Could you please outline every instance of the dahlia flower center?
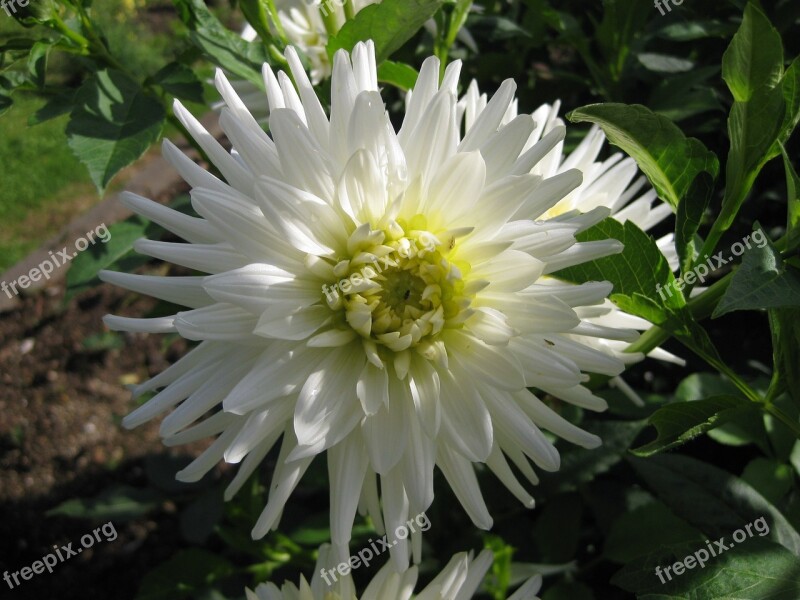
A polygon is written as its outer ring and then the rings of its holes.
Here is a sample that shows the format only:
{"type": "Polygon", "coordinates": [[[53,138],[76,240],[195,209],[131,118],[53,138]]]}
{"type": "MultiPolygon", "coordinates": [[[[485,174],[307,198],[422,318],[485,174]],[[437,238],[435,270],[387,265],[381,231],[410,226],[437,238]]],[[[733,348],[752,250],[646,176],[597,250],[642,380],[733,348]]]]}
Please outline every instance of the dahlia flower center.
{"type": "Polygon", "coordinates": [[[448,324],[453,325],[467,312],[472,299],[466,295],[461,270],[446,257],[451,247],[445,247],[432,232],[414,227],[425,223],[416,217],[411,223],[395,222],[382,231],[360,228],[351,237],[348,247],[351,251],[350,259],[337,263],[334,272],[341,279],[333,286],[335,294],[326,293],[328,305],[343,317],[342,325],[351,328],[364,338],[370,339],[391,350],[401,351],[437,336],[448,324]]]}

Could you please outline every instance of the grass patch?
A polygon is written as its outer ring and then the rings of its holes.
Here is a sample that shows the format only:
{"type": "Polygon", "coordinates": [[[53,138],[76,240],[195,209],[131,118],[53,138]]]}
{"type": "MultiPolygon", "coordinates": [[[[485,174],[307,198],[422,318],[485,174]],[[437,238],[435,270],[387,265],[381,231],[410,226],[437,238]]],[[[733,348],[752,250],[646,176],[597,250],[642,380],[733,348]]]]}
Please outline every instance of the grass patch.
{"type": "MultiPolygon", "coordinates": [[[[2,173],[0,184],[0,273],[5,270],[56,233],[75,216],[100,200],[84,166],[71,154],[64,131],[69,117],[65,116],[34,127],[27,127],[28,118],[45,102],[32,95],[15,94],[13,108],[0,118],[0,161],[2,173]]],[[[152,0],[106,0],[101,4],[95,3],[94,17],[108,39],[114,54],[134,75],[142,79],[158,70],[172,60],[182,46],[175,29],[181,27],[173,12],[161,9],[163,2],[152,0]]],[[[76,60],[58,53],[52,53],[47,76],[51,83],[73,81],[86,71],[76,60]]],[[[11,18],[1,18],[0,23],[0,41],[36,32],[26,31],[11,18]]]]}

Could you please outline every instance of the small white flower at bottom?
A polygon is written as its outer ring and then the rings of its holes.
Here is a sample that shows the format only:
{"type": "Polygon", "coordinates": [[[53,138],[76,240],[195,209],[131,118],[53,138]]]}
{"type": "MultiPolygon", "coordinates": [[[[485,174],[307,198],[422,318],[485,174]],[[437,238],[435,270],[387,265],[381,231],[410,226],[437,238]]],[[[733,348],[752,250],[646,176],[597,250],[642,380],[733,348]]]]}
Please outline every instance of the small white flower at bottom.
{"type": "MultiPolygon", "coordinates": [[[[349,574],[338,577],[335,582],[326,582],[321,574],[328,572],[335,561],[333,549],[324,544],[320,549],[314,575],[310,584],[302,575],[298,586],[288,581],[280,588],[272,583],[260,584],[255,591],[246,590],[246,600],[411,600],[468,600],[473,597],[491,566],[493,558],[491,551],[485,549],[475,559],[471,553],[459,553],[453,557],[443,571],[418,593],[414,594],[418,576],[418,567],[412,567],[402,573],[393,570],[391,563],[386,564],[371,581],[361,596],[356,596],[352,578],[349,574]]],[[[536,596],[541,586],[541,575],[529,579],[515,592],[509,596],[507,600],[539,600],[536,596]]]]}

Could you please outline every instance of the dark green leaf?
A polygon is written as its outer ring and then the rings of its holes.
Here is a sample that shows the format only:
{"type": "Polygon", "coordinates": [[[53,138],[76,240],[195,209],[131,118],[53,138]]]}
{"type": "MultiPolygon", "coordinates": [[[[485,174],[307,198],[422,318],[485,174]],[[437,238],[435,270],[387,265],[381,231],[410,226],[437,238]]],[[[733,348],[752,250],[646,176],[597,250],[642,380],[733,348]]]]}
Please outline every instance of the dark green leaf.
{"type": "Polygon", "coordinates": [[[763,309],[767,308],[800,307],[800,273],[782,260],[781,255],[770,242],[762,230],[757,229],[753,236],[760,232],[760,237],[744,255],[740,268],[735,272],[730,285],[711,316],[715,318],[734,311],[763,309]],[[765,243],[760,246],[762,238],[765,243]]]}
{"type": "Polygon", "coordinates": [[[226,27],[211,13],[203,0],[173,0],[181,19],[191,30],[190,36],[193,42],[204,54],[212,62],[226,71],[248,80],[259,86],[263,85],[260,73],[263,62],[269,62],[267,52],[262,44],[248,42],[226,27]]]}
{"type": "Polygon", "coordinates": [[[792,487],[793,481],[793,470],[791,466],[772,459],[757,457],[746,466],[741,476],[742,480],[748,483],[770,502],[776,504],[782,500],[792,487]]]}
{"type": "Polygon", "coordinates": [[[214,583],[227,577],[234,572],[234,567],[229,561],[215,554],[204,550],[192,548],[187,550],[182,550],[144,577],[142,584],[135,600],[182,600],[188,598],[195,598],[210,588],[214,583]]]}
{"type": "Polygon", "coordinates": [[[800,245],[800,178],[794,168],[788,155],[783,147],[780,147],[783,155],[787,182],[787,242],[786,249],[790,252],[800,245]]]}
{"type": "Polygon", "coordinates": [[[637,456],[646,457],[681,445],[710,430],[730,421],[735,417],[752,412],[757,418],[761,416],[750,401],[734,396],[717,396],[711,398],[689,402],[677,402],[658,409],[648,420],[648,424],[654,426],[658,432],[657,439],[643,446],[630,450],[637,456]]]}
{"type": "Polygon", "coordinates": [[[626,563],[668,545],[690,542],[700,543],[704,538],[699,531],[671,513],[663,503],[655,501],[624,513],[615,520],[606,540],[603,552],[604,556],[610,560],[621,563],[626,563]]]}
{"type": "Polygon", "coordinates": [[[331,58],[338,49],[352,50],[358,42],[371,39],[375,42],[377,63],[381,63],[406,43],[443,4],[445,0],[384,0],[380,3],[367,6],[357,13],[354,18],[346,22],[337,34],[329,39],[326,50],[331,58]]]}
{"type": "MultiPolygon", "coordinates": [[[[800,121],[800,57],[797,57],[786,71],[781,84],[785,105],[785,114],[779,138],[779,144],[785,144],[800,121]]],[[[779,148],[772,148],[771,155],[777,156],[779,148]]]]}
{"type": "Polygon", "coordinates": [[[763,516],[770,528],[768,538],[784,546],[795,555],[800,555],[800,536],[779,511],[747,483],[731,474],[716,467],[685,456],[665,454],[644,459],[634,458],[628,459],[641,478],[670,509],[675,515],[684,519],[708,535],[717,538],[730,535],[735,530],[763,516]]]}
{"type": "Polygon", "coordinates": [[[111,237],[106,244],[94,244],[85,251],[77,255],[70,264],[70,269],[67,275],[67,289],[66,300],[100,282],[97,276],[98,272],[108,267],[127,254],[132,251],[134,242],[140,238],[145,237],[149,222],[138,216],[134,216],[127,220],[107,227],[111,237]]]}
{"type": "Polygon", "coordinates": [[[157,72],[152,78],[153,83],[161,86],[166,92],[179,99],[199,103],[204,103],[204,93],[202,83],[190,68],[178,62],[174,62],[169,64],[157,72]]]}
{"type": "Polygon", "coordinates": [[[795,406],[800,408],[800,368],[800,343],[800,309],[785,308],[768,310],[773,345],[774,379],[775,384],[786,391],[793,401],[795,406]]]}
{"type": "MultiPolygon", "coordinates": [[[[668,547],[636,560],[625,567],[612,578],[612,583],[636,595],[638,600],[762,600],[795,600],[800,597],[800,559],[781,546],[756,536],[745,539],[743,543],[711,557],[706,544],[687,544],[668,547]],[[692,556],[691,570],[681,566],[682,574],[676,575],[673,565],[692,556]]],[[[715,541],[709,541],[713,550],[715,541]]],[[[728,534],[728,544],[732,530],[728,534]]]]}
{"type": "Polygon", "coordinates": [[[676,217],[675,244],[680,261],[681,271],[684,275],[689,271],[691,264],[702,247],[702,240],[698,239],[697,233],[710,203],[714,187],[712,177],[706,173],[700,173],[692,184],[686,196],[679,204],[676,217]]]}
{"type": "MultiPolygon", "coordinates": [[[[750,413],[744,413],[740,415],[734,415],[729,422],[709,431],[708,435],[718,443],[731,446],[741,446],[754,443],[765,453],[771,453],[771,447],[762,417],[754,418],[750,413]]],[[[695,373],[686,378],[679,384],[675,394],[676,401],[689,402],[720,395],[741,396],[740,392],[733,383],[717,374],[707,373],[695,373]]]]}
{"type": "Polygon", "coordinates": [[[160,137],[166,114],[161,103],[147,94],[138,84],[119,71],[106,70],[99,72],[84,83],[76,97],[76,105],[72,112],[67,129],[70,147],[75,155],[86,165],[93,181],[101,193],[116,174],[142,156],[160,137]]]}
{"type": "Polygon", "coordinates": [[[600,125],[612,143],[634,158],[655,188],[661,198],[676,208],[699,173],[706,172],[716,178],[719,167],[717,158],[697,139],[685,137],[682,131],[668,119],[653,112],[644,106],[608,103],[591,105],[573,111],[567,117],[574,122],[591,122],[600,125]]]}
{"type": "Polygon", "coordinates": [[[28,122],[28,126],[34,126],[70,113],[74,107],[75,90],[67,90],[49,99],[46,104],[29,117],[28,122]]]}
{"type": "Polygon", "coordinates": [[[64,516],[72,518],[87,519],[98,522],[106,520],[119,521],[134,520],[148,513],[157,507],[161,498],[155,491],[148,489],[139,489],[128,486],[120,485],[109,489],[92,499],[71,499],[48,511],[46,516],[64,516]]]}

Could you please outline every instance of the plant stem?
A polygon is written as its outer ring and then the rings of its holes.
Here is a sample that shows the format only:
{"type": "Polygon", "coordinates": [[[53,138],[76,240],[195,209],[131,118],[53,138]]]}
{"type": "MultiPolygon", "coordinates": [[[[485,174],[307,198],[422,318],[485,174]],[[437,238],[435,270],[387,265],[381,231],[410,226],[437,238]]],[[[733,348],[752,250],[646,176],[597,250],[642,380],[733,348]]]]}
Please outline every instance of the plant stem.
{"type": "Polygon", "coordinates": [[[276,30],[281,41],[285,47],[288,43],[288,39],[275,4],[273,0],[262,0],[266,6],[268,13],[269,13],[276,30]]]}

